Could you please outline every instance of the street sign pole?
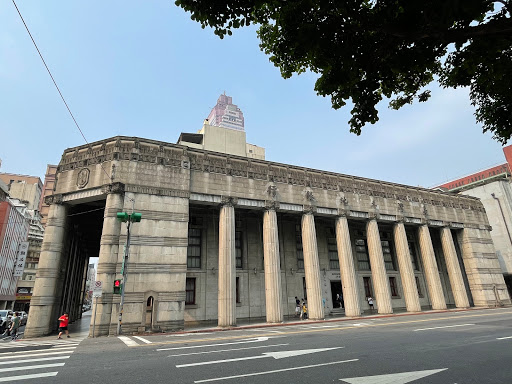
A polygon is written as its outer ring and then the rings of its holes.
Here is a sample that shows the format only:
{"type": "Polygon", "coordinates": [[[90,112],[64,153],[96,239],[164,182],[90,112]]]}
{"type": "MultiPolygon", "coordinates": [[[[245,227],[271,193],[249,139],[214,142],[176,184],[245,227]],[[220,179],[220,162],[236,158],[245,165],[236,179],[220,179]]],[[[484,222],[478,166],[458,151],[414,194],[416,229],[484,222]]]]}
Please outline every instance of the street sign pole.
{"type": "Polygon", "coordinates": [[[97,303],[98,297],[95,297],[95,303],[94,307],[95,307],[94,312],[93,325],[93,329],[92,336],[94,339],[95,335],[95,325],[96,319],[97,303]]]}
{"type": "Polygon", "coordinates": [[[129,253],[130,241],[130,230],[131,220],[127,220],[127,239],[124,256],[123,255],[122,272],[121,300],[119,308],[119,312],[117,328],[117,335],[121,335],[122,329],[122,320],[124,300],[126,284],[126,276],[127,262],[129,253]]]}
{"type": "Polygon", "coordinates": [[[92,337],[94,338],[95,336],[95,330],[96,314],[98,301],[98,297],[101,297],[102,293],[102,281],[95,281],[95,284],[93,290],[93,297],[95,300],[94,306],[93,325],[92,337]]]}

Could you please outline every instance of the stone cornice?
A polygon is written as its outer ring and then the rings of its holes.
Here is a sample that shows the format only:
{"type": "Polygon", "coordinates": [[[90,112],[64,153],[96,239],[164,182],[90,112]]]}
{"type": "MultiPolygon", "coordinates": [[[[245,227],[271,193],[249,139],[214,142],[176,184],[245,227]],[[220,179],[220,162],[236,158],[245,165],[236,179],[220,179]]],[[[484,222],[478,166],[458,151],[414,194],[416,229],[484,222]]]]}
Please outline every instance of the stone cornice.
{"type": "Polygon", "coordinates": [[[280,183],[301,186],[305,188],[312,188],[337,191],[371,196],[376,199],[383,198],[420,203],[427,205],[485,212],[482,203],[476,198],[398,184],[300,167],[191,148],[184,146],[147,139],[132,137],[118,136],[93,143],[65,150],[58,168],[58,172],[80,168],[91,165],[116,160],[138,161],[199,171],[269,181],[276,184],[280,183]]]}

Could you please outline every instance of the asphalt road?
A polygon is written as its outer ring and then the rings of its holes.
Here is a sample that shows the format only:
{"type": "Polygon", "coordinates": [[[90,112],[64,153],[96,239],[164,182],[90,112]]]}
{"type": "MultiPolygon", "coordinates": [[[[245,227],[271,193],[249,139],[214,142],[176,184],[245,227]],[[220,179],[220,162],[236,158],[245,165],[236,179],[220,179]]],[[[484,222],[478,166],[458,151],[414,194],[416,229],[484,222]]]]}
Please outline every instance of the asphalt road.
{"type": "MultiPolygon", "coordinates": [[[[198,334],[110,337],[83,340],[61,366],[33,369],[34,374],[57,372],[51,377],[24,378],[23,383],[146,383],[335,383],[364,384],[439,383],[512,384],[512,308],[504,308],[435,314],[425,314],[395,317],[294,325],[198,334]]],[[[62,356],[61,348],[65,350],[74,346],[53,345],[46,356],[62,356]]],[[[29,366],[34,363],[30,362],[31,350],[16,355],[29,366]]]]}

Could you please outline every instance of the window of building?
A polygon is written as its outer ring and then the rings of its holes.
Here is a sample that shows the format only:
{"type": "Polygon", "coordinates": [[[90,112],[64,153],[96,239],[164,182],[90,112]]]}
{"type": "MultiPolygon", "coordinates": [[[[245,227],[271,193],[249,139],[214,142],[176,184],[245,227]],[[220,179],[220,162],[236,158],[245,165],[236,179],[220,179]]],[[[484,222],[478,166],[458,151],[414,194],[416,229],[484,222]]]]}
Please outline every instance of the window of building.
{"type": "Polygon", "coordinates": [[[419,271],[419,266],[418,261],[415,244],[412,242],[408,242],[409,249],[410,253],[413,270],[419,271]]]}
{"type": "Polygon", "coordinates": [[[415,279],[418,293],[419,297],[423,297],[423,295],[421,289],[420,281],[418,277],[416,275],[415,279]]]}
{"type": "Polygon", "coordinates": [[[365,238],[356,238],[355,240],[355,244],[356,256],[358,263],[358,269],[361,270],[370,270],[370,262],[369,257],[366,240],[365,238]]]}
{"type": "Polygon", "coordinates": [[[304,269],[304,262],[303,247],[302,242],[301,227],[298,223],[296,226],[296,243],[297,263],[297,268],[300,269],[304,269]]]}
{"type": "Polygon", "coordinates": [[[242,267],[242,260],[243,262],[242,253],[242,232],[236,230],[235,235],[235,242],[236,262],[236,268],[241,269],[242,267]]]}
{"type": "Polygon", "coordinates": [[[186,278],[186,297],[185,304],[192,305],[196,303],[195,301],[196,293],[196,278],[186,278]]]}
{"type": "Polygon", "coordinates": [[[373,297],[371,283],[371,277],[363,277],[364,287],[365,293],[365,297],[373,297]]]}
{"type": "Polygon", "coordinates": [[[236,303],[241,303],[240,292],[240,278],[238,277],[236,277],[236,303]]]}
{"type": "Polygon", "coordinates": [[[187,255],[187,268],[201,268],[201,229],[197,228],[189,228],[188,242],[187,255]]]}
{"type": "Polygon", "coordinates": [[[389,277],[390,288],[392,297],[397,297],[399,296],[398,291],[396,277],[389,277]]]}
{"type": "Polygon", "coordinates": [[[391,271],[396,270],[393,254],[391,238],[391,234],[388,232],[383,232],[380,234],[381,238],[381,246],[383,254],[383,258],[385,263],[385,266],[386,270],[390,270],[391,271]]]}
{"type": "Polygon", "coordinates": [[[327,239],[328,251],[329,261],[329,265],[330,269],[339,270],[340,266],[339,265],[339,260],[338,256],[337,247],[336,237],[334,237],[334,230],[333,228],[329,228],[329,235],[327,239]]]}

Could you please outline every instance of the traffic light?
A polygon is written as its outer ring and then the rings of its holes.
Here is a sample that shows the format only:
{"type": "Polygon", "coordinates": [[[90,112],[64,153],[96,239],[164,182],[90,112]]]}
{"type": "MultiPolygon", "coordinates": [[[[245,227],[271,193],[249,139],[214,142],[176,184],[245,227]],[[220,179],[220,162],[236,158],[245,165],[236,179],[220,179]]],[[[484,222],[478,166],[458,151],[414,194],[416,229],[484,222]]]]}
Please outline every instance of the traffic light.
{"type": "Polygon", "coordinates": [[[142,217],[141,213],[132,213],[130,218],[131,222],[140,222],[141,220],[141,215],[142,217]]]}
{"type": "Polygon", "coordinates": [[[122,280],[118,279],[116,279],[115,281],[114,279],[113,292],[115,294],[121,294],[122,288],[122,280]]]}
{"type": "Polygon", "coordinates": [[[118,219],[123,222],[125,222],[129,220],[129,214],[125,212],[117,212],[117,219],[118,219]]]}
{"type": "Polygon", "coordinates": [[[117,219],[118,219],[123,222],[128,222],[126,221],[135,222],[140,222],[141,220],[142,214],[140,213],[132,213],[131,215],[126,212],[117,212],[117,219]]]}

